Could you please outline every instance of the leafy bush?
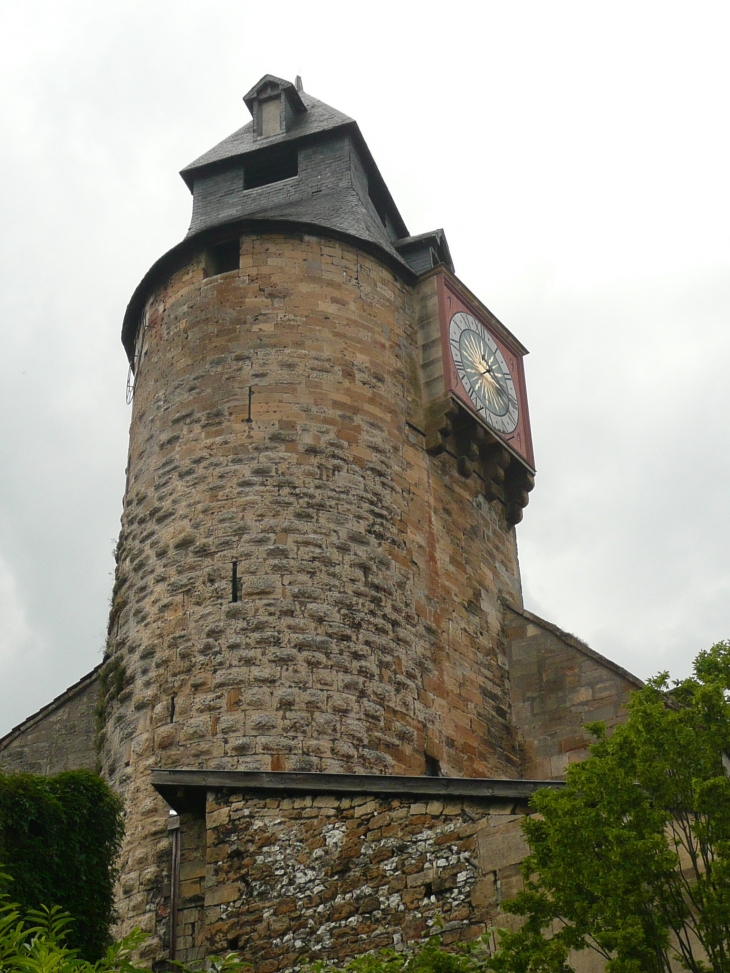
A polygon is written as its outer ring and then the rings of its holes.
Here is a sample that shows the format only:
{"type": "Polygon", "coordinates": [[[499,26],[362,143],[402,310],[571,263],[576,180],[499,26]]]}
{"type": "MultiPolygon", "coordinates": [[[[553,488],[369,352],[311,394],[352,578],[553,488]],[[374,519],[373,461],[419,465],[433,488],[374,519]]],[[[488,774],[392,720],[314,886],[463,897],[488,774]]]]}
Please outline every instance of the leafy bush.
{"type": "Polygon", "coordinates": [[[432,936],[428,941],[417,946],[411,951],[397,952],[391,949],[385,949],[360,956],[348,962],[343,966],[333,966],[327,963],[317,962],[306,968],[314,973],[480,973],[485,970],[485,963],[487,956],[486,941],[480,941],[463,946],[459,952],[448,952],[441,947],[439,936],[432,936]]]}
{"type": "MultiPolygon", "coordinates": [[[[146,938],[146,934],[137,929],[119,942],[111,944],[94,964],[80,957],[78,952],[68,945],[67,938],[74,925],[74,920],[57,906],[24,910],[10,899],[7,888],[8,876],[0,874],[0,972],[5,973],[152,973],[147,969],[134,964],[134,952],[146,938]]],[[[233,955],[221,960],[214,959],[209,966],[213,973],[241,973],[243,966],[233,955]]],[[[180,964],[175,964],[182,973],[192,973],[180,964]]]]}
{"type": "Polygon", "coordinates": [[[95,961],[102,957],[109,940],[109,929],[113,916],[114,862],[119,849],[123,832],[121,802],[98,775],[87,771],[72,771],[49,778],[23,774],[0,775],[0,859],[13,877],[13,895],[22,911],[37,910],[44,903],[50,903],[76,917],[68,932],[69,949],[76,949],[86,960],[95,961]]]}
{"type": "Polygon", "coordinates": [[[539,815],[523,822],[531,853],[522,865],[525,890],[502,907],[526,920],[518,931],[501,933],[501,947],[487,967],[505,973],[569,973],[569,951],[593,950],[605,959],[607,973],[662,973],[680,967],[693,973],[727,973],[730,969],[730,778],[726,770],[730,748],[730,642],[721,642],[697,656],[693,677],[671,686],[665,673],[631,696],[628,721],[608,737],[602,724],[590,726],[596,738],[589,759],[570,768],[565,789],[538,791],[530,802],[539,815]]]}

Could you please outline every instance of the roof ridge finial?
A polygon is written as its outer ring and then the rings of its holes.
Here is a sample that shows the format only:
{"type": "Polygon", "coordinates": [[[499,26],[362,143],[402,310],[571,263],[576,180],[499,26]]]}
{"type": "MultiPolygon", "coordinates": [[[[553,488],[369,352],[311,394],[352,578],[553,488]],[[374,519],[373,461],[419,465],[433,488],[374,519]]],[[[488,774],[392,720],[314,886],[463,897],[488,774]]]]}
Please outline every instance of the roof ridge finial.
{"type": "Polygon", "coordinates": [[[295,87],[298,92],[303,92],[303,86],[302,79],[300,75],[296,75],[295,82],[295,87]]]}

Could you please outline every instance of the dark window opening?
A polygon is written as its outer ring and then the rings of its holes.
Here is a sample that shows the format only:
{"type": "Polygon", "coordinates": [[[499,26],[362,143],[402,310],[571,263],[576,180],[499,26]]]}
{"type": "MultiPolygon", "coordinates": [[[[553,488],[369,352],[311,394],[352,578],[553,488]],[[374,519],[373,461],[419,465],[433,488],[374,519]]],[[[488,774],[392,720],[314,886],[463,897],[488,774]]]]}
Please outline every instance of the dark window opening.
{"type": "Polygon", "coordinates": [[[169,721],[170,723],[174,722],[175,712],[175,696],[171,696],[170,701],[169,721]]]}
{"type": "Polygon", "coordinates": [[[244,163],[244,191],[275,183],[298,175],[298,158],[296,149],[286,146],[278,147],[276,151],[262,152],[244,163]]]}
{"type": "MultiPolygon", "coordinates": [[[[237,603],[239,598],[239,583],[237,571],[238,561],[233,559],[232,563],[231,582],[231,603],[237,603]]],[[[249,396],[249,412],[250,410],[250,394],[249,396]]]]}
{"type": "Polygon", "coordinates": [[[232,271],[238,270],[240,265],[240,242],[238,238],[234,240],[229,241],[210,247],[208,253],[207,268],[208,272],[208,276],[214,276],[232,271]]]}
{"type": "Polygon", "coordinates": [[[437,777],[441,776],[440,763],[438,759],[427,754],[425,756],[425,776],[433,777],[437,777]]]}

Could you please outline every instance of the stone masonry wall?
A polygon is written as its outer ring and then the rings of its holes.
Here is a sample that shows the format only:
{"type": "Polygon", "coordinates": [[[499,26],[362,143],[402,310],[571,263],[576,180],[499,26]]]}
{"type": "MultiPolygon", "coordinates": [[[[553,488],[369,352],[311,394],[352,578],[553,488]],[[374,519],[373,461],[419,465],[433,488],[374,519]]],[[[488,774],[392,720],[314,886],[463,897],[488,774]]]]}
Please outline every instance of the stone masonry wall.
{"type": "MultiPolygon", "coordinates": [[[[377,260],[345,244],[317,237],[274,233],[241,237],[240,270],[206,278],[203,252],[151,293],[138,357],[125,502],[108,641],[103,772],[128,802],[120,908],[125,925],[155,926],[167,845],[165,808],[148,783],[151,767],[423,774],[427,754],[453,776],[516,777],[519,756],[511,724],[501,600],[520,601],[515,537],[499,505],[486,503],[477,481],[460,478],[450,455],[428,456],[422,431],[408,420],[420,395],[417,328],[412,289],[377,260]],[[231,560],[236,559],[242,583],[239,602],[231,603],[231,560]]],[[[161,941],[155,934],[147,952],[154,957],[161,941]]]]}
{"type": "Polygon", "coordinates": [[[87,769],[94,770],[97,764],[96,737],[96,708],[99,696],[99,674],[95,670],[59,697],[0,739],[0,770],[6,773],[25,773],[52,775],[69,770],[87,769]]]}
{"type": "MultiPolygon", "coordinates": [[[[345,960],[363,952],[384,947],[401,948],[440,928],[445,945],[471,940],[488,932],[498,913],[501,896],[513,894],[520,882],[518,866],[527,849],[518,825],[526,808],[504,801],[436,800],[415,802],[359,796],[244,797],[208,795],[206,861],[197,865],[197,887],[182,883],[183,893],[204,897],[206,930],[203,939],[207,953],[221,954],[234,949],[260,973],[289,969],[309,959],[345,960]]],[[[195,949],[187,928],[182,929],[181,947],[195,949]]]]}
{"type": "MultiPolygon", "coordinates": [[[[182,816],[182,831],[190,834],[181,866],[181,909],[178,927],[178,958],[187,963],[235,951],[259,973],[298,969],[305,963],[323,960],[340,963],[368,951],[384,948],[407,949],[436,932],[448,949],[485,935],[489,949],[495,948],[497,928],[514,928],[515,919],[500,912],[500,903],[523,887],[519,864],[528,850],[520,826],[527,806],[504,798],[479,799],[419,800],[365,796],[262,796],[209,792],[204,830],[202,817],[182,816]]],[[[592,953],[572,954],[572,967],[579,973],[601,973],[605,964],[592,953]]]]}
{"type": "Polygon", "coordinates": [[[583,729],[586,723],[604,721],[609,728],[625,720],[630,692],[642,687],[639,679],[592,650],[583,642],[523,609],[506,608],[505,627],[509,657],[513,720],[519,732],[523,752],[522,778],[544,780],[563,777],[570,763],[582,760],[588,755],[589,734],[583,729]]]}

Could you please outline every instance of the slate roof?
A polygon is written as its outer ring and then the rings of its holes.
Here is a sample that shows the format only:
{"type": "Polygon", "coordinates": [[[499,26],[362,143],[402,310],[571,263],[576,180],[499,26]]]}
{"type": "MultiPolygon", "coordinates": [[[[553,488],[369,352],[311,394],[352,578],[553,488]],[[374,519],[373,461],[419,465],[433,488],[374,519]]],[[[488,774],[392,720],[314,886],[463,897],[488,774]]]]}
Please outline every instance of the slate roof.
{"type": "Polygon", "coordinates": [[[400,265],[408,263],[394,246],[395,238],[408,236],[408,231],[355,120],[279,78],[267,74],[243,98],[252,113],[259,90],[275,85],[296,108],[288,117],[286,130],[268,137],[255,136],[253,120],[184,168],[180,174],[194,195],[195,201],[188,237],[247,218],[283,220],[334,230],[378,246],[400,265]],[[323,146],[323,151],[303,171],[301,165],[296,181],[288,185],[286,179],[245,191],[236,174],[226,183],[226,172],[235,172],[237,166],[246,166],[246,157],[261,156],[287,144],[299,146],[323,146]],[[390,230],[386,229],[371,197],[353,177],[346,188],[336,174],[342,160],[337,158],[336,144],[344,139],[351,139],[367,176],[367,184],[378,197],[390,223],[390,230]],[[218,173],[223,182],[217,184],[218,173]]]}
{"type": "Polygon", "coordinates": [[[403,237],[396,241],[395,247],[406,259],[413,268],[415,262],[410,260],[408,255],[426,247],[431,247],[436,251],[441,262],[445,264],[451,272],[455,273],[454,266],[447,240],[443,229],[438,229],[412,236],[403,237]]]}
{"type": "Polygon", "coordinates": [[[195,173],[206,166],[243,155],[261,148],[333,131],[341,127],[350,126],[359,133],[357,123],[351,118],[304,92],[298,93],[308,111],[296,115],[292,123],[289,131],[263,139],[255,139],[252,121],[239,129],[181,170],[181,176],[192,191],[195,173]]]}
{"type": "Polygon", "coordinates": [[[193,215],[186,238],[156,261],[135,290],[125,315],[121,339],[132,362],[135,337],[146,296],[156,281],[188,256],[195,244],[221,242],[244,229],[255,227],[257,232],[276,224],[315,233],[321,228],[334,233],[338,237],[359,242],[367,250],[387,259],[393,269],[412,280],[431,267],[428,247],[433,246],[439,258],[453,272],[453,265],[443,231],[439,230],[412,238],[355,120],[282,79],[267,74],[243,97],[250,110],[260,90],[277,85],[293,111],[287,113],[287,130],[267,137],[254,136],[254,121],[249,122],[185,167],[180,174],[194,196],[193,215]],[[295,142],[301,149],[298,175],[244,188],[247,164],[259,164],[269,150],[295,142]],[[343,178],[343,165],[350,167],[350,179],[343,178]]]}
{"type": "Polygon", "coordinates": [[[273,205],[262,207],[254,212],[257,217],[275,220],[290,221],[332,229],[374,244],[385,250],[400,263],[406,263],[388,238],[380,221],[367,210],[355,190],[351,188],[323,193],[319,196],[296,200],[289,200],[273,205]]]}

